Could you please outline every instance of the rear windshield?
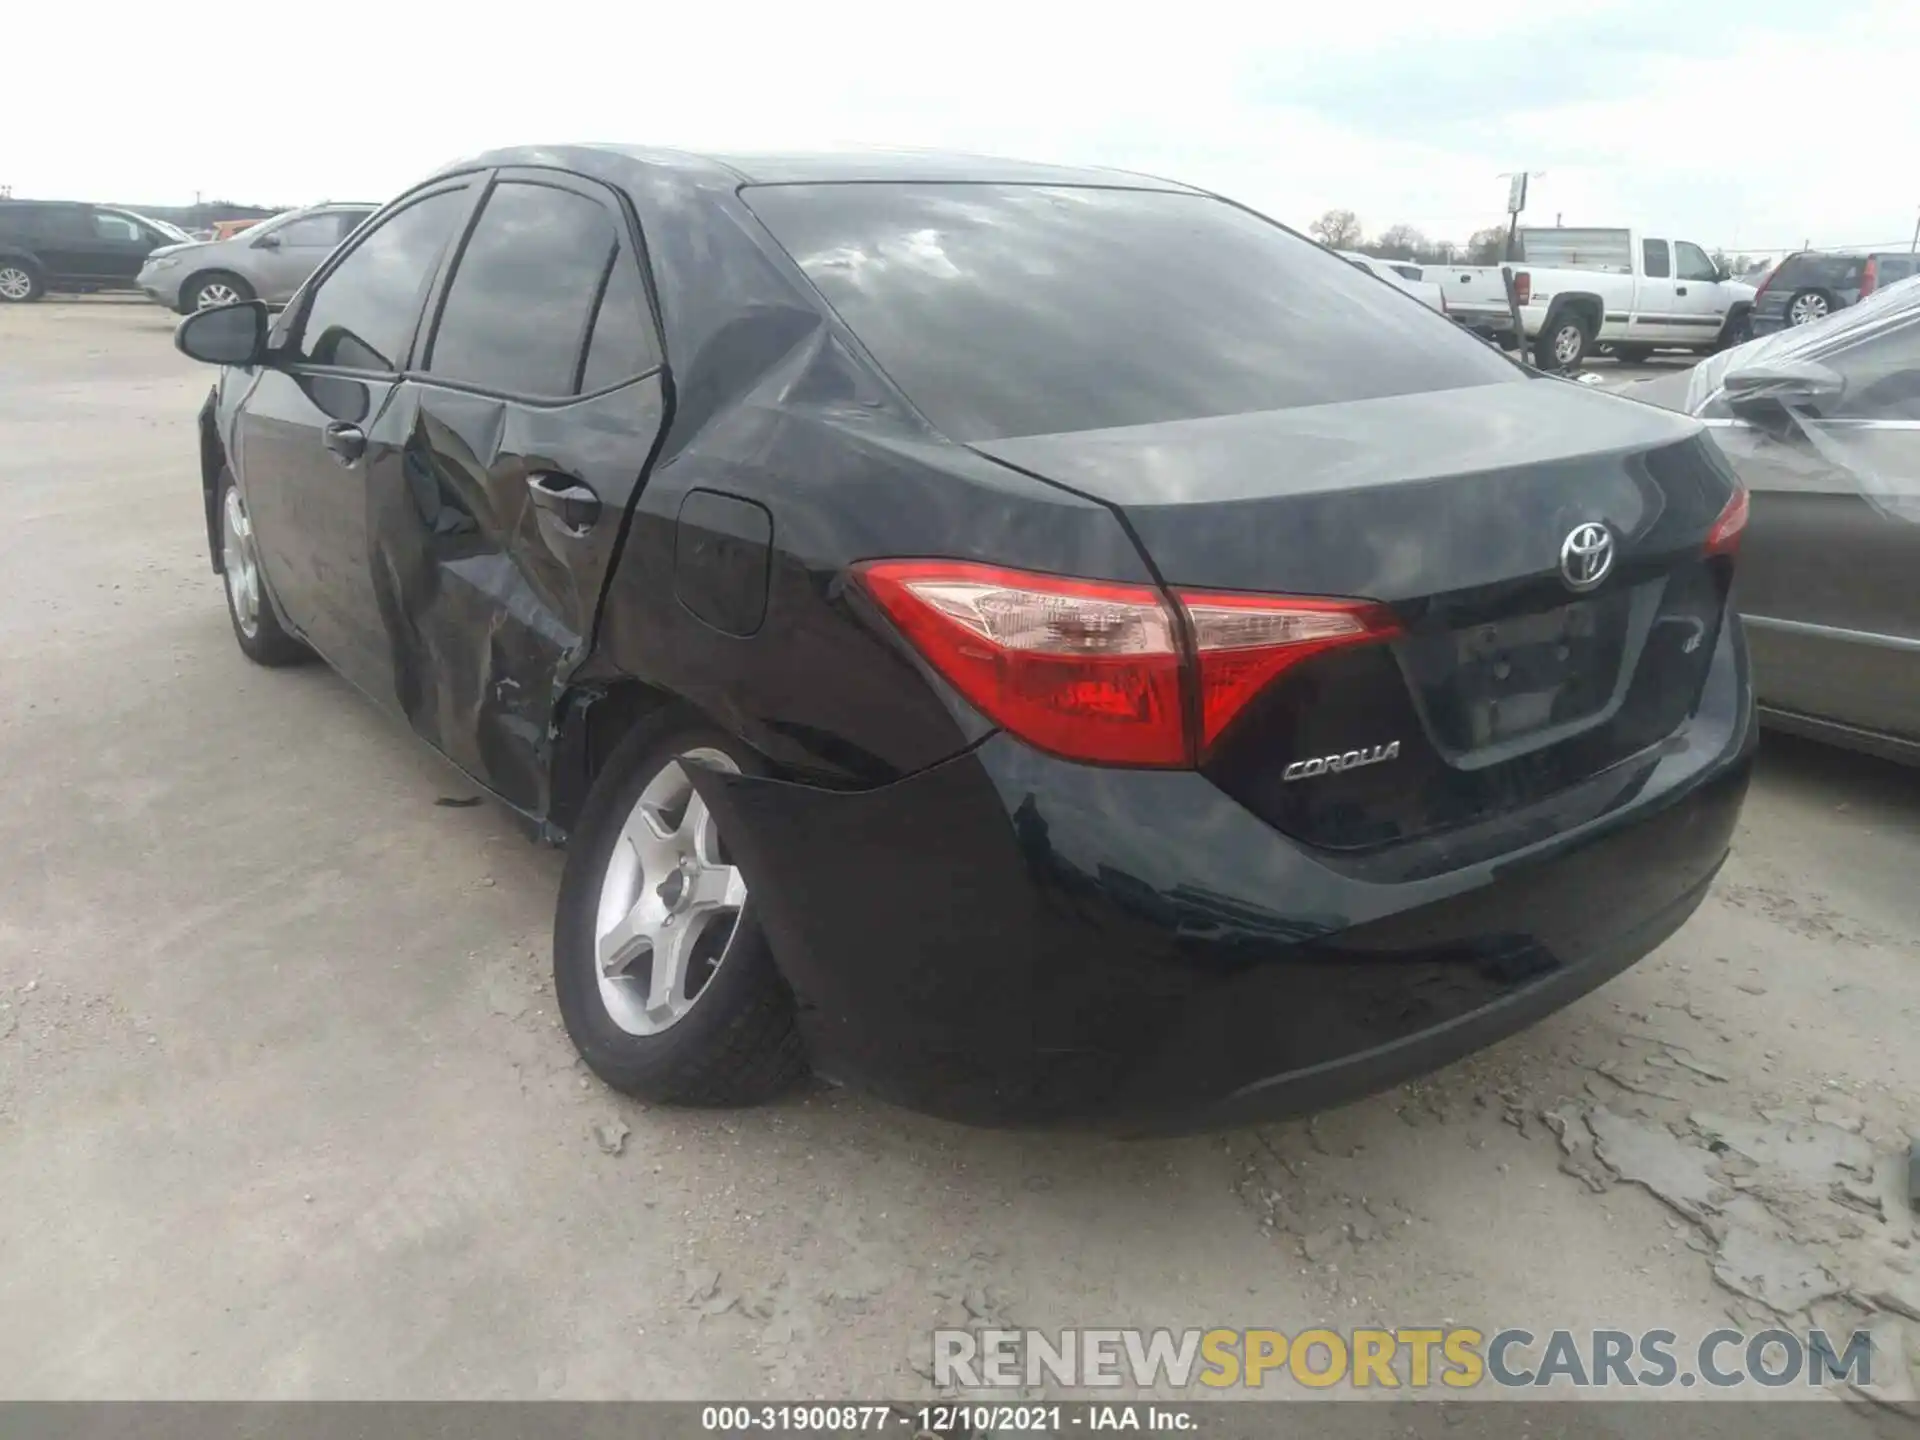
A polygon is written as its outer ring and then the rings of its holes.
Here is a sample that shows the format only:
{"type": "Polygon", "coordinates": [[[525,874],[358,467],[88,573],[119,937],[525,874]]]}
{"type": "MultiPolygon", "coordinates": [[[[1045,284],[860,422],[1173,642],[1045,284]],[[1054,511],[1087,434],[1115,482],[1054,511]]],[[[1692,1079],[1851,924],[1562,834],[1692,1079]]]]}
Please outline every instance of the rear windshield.
{"type": "Polygon", "coordinates": [[[1523,372],[1416,300],[1297,236],[1220,200],[1183,193],[1078,187],[867,183],[752,187],[743,196],[895,383],[946,435],[965,441],[1118,427],[1524,380],[1523,372]]]}

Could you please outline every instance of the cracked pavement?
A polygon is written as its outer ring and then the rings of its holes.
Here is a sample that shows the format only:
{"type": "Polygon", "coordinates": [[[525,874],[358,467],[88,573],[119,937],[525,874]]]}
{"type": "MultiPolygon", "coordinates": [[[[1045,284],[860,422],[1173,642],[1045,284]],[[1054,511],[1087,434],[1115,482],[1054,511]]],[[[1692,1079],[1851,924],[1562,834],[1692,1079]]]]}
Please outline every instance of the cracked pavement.
{"type": "Polygon", "coordinates": [[[965,1131],[826,1088],[737,1115],[654,1110],[607,1094],[576,1065],[548,998],[547,941],[558,863],[327,670],[257,671],[236,652],[205,556],[191,416],[210,378],[170,349],[171,317],[138,301],[82,300],[0,308],[0,764],[0,1214],[0,1370],[12,1395],[38,1397],[705,1397],[926,1395],[927,1332],[936,1324],[1256,1326],[1468,1324],[1708,1330],[1726,1324],[1867,1324],[1902,1359],[1920,1336],[1920,1259],[1902,1186],[1919,1085],[1920,774],[1770,736],[1733,858],[1700,915],[1652,957],[1564,1013],[1435,1077],[1313,1119],[1222,1136],[1150,1143],[965,1131]]]}

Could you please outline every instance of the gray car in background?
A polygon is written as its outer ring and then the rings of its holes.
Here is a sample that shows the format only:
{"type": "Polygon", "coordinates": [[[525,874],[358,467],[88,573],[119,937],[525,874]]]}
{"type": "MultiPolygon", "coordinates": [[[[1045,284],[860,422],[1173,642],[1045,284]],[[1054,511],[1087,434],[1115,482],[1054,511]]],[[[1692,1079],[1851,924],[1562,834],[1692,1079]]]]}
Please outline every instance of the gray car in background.
{"type": "Polygon", "coordinates": [[[255,298],[272,305],[284,304],[344,238],[378,207],[370,204],[328,203],[287,212],[262,222],[226,240],[165,246],[150,253],[137,281],[147,296],[180,313],[255,298]]]}
{"type": "Polygon", "coordinates": [[[1911,762],[1920,762],[1920,277],[1893,285],[1823,320],[1768,334],[1673,375],[1624,388],[1620,393],[1702,419],[1750,491],[1751,519],[1741,544],[1734,598],[1747,628],[1762,718],[1778,728],[1911,762]]]}

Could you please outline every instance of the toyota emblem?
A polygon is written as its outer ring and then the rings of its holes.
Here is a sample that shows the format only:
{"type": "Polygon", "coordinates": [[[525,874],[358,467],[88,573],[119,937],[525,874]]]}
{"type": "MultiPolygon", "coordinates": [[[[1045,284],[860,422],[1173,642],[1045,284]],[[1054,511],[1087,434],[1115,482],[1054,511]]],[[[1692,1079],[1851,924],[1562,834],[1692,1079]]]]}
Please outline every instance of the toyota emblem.
{"type": "Polygon", "coordinates": [[[1568,534],[1561,547],[1559,564],[1564,583],[1575,592],[1589,591],[1599,585],[1611,571],[1615,557],[1615,541],[1607,525],[1590,522],[1579,525],[1568,534]]]}

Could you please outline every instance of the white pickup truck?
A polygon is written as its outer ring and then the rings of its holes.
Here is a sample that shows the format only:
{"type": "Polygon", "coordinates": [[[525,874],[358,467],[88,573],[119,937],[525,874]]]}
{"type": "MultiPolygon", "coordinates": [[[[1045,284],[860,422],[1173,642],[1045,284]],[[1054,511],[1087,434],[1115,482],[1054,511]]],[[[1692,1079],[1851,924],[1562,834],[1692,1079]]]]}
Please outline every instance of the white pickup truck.
{"type": "MultiPolygon", "coordinates": [[[[1522,258],[1511,262],[1525,336],[1542,368],[1572,370],[1602,345],[1624,360],[1640,359],[1658,347],[1708,353],[1745,338],[1756,289],[1730,278],[1698,244],[1621,228],[1521,228],[1517,234],[1522,258]]],[[[1425,266],[1422,278],[1441,284],[1450,317],[1469,327],[1511,342],[1512,325],[1500,266],[1425,266]]]]}

